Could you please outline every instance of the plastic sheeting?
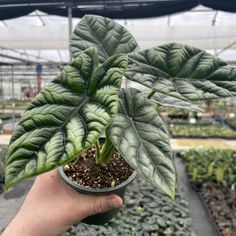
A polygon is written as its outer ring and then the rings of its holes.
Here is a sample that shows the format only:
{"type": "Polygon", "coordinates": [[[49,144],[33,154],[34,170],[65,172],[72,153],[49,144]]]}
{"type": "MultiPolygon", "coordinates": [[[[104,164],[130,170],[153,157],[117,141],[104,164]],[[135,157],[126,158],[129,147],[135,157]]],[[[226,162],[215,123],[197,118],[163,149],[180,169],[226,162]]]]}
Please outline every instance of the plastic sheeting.
{"type": "MultiPolygon", "coordinates": [[[[177,42],[194,46],[202,49],[209,50],[213,54],[221,53],[218,55],[228,61],[236,63],[236,35],[235,31],[236,23],[236,14],[219,11],[215,11],[205,7],[199,6],[190,11],[169,16],[141,19],[137,19],[115,20],[119,23],[125,26],[135,37],[142,49],[160,45],[169,42],[177,42]],[[230,46],[225,52],[221,52],[221,50],[230,46]]],[[[49,15],[40,11],[35,11],[26,16],[8,20],[0,21],[0,54],[8,55],[9,57],[0,57],[0,62],[5,63],[20,62],[13,57],[20,59],[39,62],[65,62],[69,61],[69,56],[68,47],[69,43],[68,28],[68,18],[54,15],[49,15]]],[[[79,18],[73,17],[73,28],[79,22],[79,18]]],[[[0,13],[1,11],[1,0],[0,2],[0,13]]]]}
{"type": "Polygon", "coordinates": [[[168,15],[192,9],[193,8],[200,4],[211,8],[217,10],[232,12],[236,12],[236,1],[230,0],[157,0],[149,0],[143,1],[139,0],[133,1],[112,0],[94,1],[77,0],[67,1],[58,0],[50,1],[37,0],[32,1],[24,0],[17,0],[13,1],[0,1],[0,20],[4,20],[14,18],[28,14],[35,10],[39,10],[49,14],[64,16],[68,16],[67,6],[73,6],[73,17],[80,17],[80,18],[86,14],[95,14],[107,17],[119,19],[125,19],[153,17],[168,15]]]}

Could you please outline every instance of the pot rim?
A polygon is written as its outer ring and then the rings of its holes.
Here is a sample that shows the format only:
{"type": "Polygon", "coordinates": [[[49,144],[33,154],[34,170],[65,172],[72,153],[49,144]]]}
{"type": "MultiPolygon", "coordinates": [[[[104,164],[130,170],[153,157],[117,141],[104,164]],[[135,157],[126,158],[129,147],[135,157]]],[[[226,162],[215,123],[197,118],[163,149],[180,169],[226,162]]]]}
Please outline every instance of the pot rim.
{"type": "Polygon", "coordinates": [[[92,193],[107,193],[112,192],[115,190],[117,190],[124,187],[134,180],[135,176],[136,178],[137,173],[134,169],[133,173],[129,176],[129,178],[120,184],[114,187],[97,188],[85,187],[78,184],[68,178],[64,172],[63,166],[60,166],[58,169],[59,172],[64,181],[71,186],[77,189],[79,189],[85,192],[92,193]]]}

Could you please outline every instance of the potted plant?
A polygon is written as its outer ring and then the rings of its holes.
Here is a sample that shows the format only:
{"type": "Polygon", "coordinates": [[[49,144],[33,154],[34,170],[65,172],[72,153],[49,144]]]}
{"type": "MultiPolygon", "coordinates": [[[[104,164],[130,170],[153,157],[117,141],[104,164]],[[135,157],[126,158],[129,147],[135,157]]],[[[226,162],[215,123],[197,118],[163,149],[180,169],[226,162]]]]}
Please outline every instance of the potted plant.
{"type": "MultiPolygon", "coordinates": [[[[92,15],[85,15],[75,29],[70,43],[72,53],[74,58],[55,79],[38,94],[27,109],[16,128],[9,145],[7,159],[5,188],[8,188],[26,178],[35,176],[61,166],[65,165],[79,156],[83,158],[90,152],[97,165],[106,168],[110,163],[115,149],[132,168],[160,191],[174,198],[175,194],[175,169],[173,163],[168,131],[158,113],[156,104],[197,111],[199,108],[190,102],[195,100],[226,97],[236,95],[236,70],[225,62],[199,49],[176,43],[172,43],[145,50],[140,50],[133,36],[122,26],[110,19],[92,15]],[[121,88],[121,82],[125,79],[141,84],[145,89],[141,91],[134,88],[121,88]],[[99,139],[105,132],[105,143],[101,146],[99,139]]],[[[111,188],[116,188],[116,182],[111,181],[111,188]]]]}

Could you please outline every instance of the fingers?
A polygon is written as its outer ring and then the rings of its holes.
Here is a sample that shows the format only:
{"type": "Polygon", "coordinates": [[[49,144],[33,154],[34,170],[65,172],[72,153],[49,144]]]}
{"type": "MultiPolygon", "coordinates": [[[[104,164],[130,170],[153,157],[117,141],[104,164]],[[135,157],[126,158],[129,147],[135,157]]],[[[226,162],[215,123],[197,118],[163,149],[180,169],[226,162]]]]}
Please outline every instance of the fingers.
{"type": "Polygon", "coordinates": [[[92,199],[91,198],[90,208],[89,206],[86,216],[87,214],[87,216],[96,214],[105,212],[111,210],[115,208],[119,208],[122,206],[123,202],[121,198],[119,196],[112,194],[113,195],[103,196],[99,196],[92,199]]]}
{"type": "Polygon", "coordinates": [[[122,203],[122,199],[116,195],[107,195],[109,196],[100,197],[94,202],[93,209],[93,214],[95,214],[105,212],[110,210],[114,208],[118,208],[121,207],[122,203]]]}

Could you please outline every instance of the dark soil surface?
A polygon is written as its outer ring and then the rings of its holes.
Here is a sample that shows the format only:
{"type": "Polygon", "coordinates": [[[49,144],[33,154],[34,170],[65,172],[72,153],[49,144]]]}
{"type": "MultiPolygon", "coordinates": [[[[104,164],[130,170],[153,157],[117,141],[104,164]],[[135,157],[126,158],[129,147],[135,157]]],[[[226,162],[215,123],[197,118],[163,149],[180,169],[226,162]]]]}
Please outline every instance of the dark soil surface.
{"type": "Polygon", "coordinates": [[[133,170],[126,162],[117,151],[113,152],[111,160],[108,165],[103,167],[95,163],[95,151],[97,150],[93,147],[79,157],[64,167],[65,174],[72,180],[81,186],[95,188],[113,187],[120,184],[129,178],[129,177],[133,172],[133,170]]]}

